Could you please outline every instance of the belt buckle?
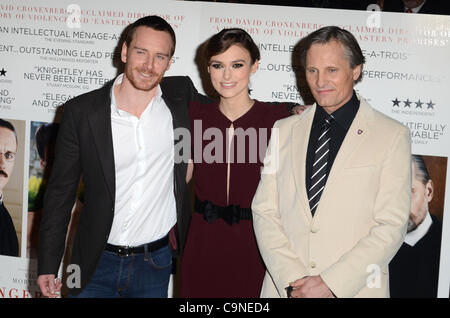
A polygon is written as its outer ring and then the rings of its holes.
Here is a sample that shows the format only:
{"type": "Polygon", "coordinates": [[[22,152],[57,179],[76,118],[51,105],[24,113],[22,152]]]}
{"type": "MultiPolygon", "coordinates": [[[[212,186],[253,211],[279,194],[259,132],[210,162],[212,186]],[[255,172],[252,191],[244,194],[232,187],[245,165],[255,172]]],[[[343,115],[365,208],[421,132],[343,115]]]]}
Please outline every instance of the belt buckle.
{"type": "Polygon", "coordinates": [[[117,250],[117,255],[120,256],[130,256],[132,253],[132,247],[128,246],[119,246],[117,250]]]}

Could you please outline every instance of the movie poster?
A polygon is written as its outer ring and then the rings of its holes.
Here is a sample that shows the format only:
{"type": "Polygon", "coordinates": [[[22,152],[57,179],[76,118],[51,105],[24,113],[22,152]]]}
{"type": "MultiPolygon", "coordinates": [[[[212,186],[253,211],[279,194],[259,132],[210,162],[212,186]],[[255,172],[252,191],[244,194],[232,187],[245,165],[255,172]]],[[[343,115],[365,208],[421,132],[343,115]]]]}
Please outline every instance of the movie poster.
{"type": "MultiPolygon", "coordinates": [[[[446,211],[449,207],[448,172],[450,108],[445,106],[450,97],[450,80],[447,67],[450,48],[450,17],[442,16],[308,8],[178,1],[145,1],[131,0],[126,3],[102,0],[96,1],[79,0],[75,4],[66,0],[44,0],[40,1],[4,0],[0,5],[0,118],[14,127],[18,139],[13,160],[8,154],[9,166],[0,168],[0,177],[4,206],[11,218],[11,233],[15,233],[18,246],[16,255],[0,256],[0,298],[40,297],[35,283],[39,222],[43,196],[54,153],[54,142],[64,103],[74,97],[102,86],[123,71],[120,54],[126,27],[140,17],[156,14],[166,19],[176,31],[177,43],[171,67],[166,75],[190,76],[199,91],[214,96],[202,50],[202,44],[212,35],[224,28],[237,27],[245,29],[253,38],[261,51],[259,69],[251,79],[251,96],[261,101],[286,101],[306,104],[314,102],[305,82],[297,52],[300,39],[325,25],[337,25],[353,33],[362,47],[366,60],[363,70],[363,81],[354,87],[373,107],[407,126],[411,132],[413,154],[420,154],[423,158],[433,185],[423,223],[416,224],[416,230],[434,228],[439,225],[442,239],[432,247],[437,250],[438,292],[439,297],[448,297],[450,280],[450,219],[446,211]]],[[[76,201],[72,211],[71,226],[75,231],[78,217],[83,205],[83,185],[81,179],[76,201]]],[[[61,266],[60,274],[65,275],[74,232],[69,231],[66,244],[66,254],[61,266]]],[[[173,289],[177,289],[175,276],[173,289]]],[[[1,142],[9,142],[7,136],[1,142]]]]}

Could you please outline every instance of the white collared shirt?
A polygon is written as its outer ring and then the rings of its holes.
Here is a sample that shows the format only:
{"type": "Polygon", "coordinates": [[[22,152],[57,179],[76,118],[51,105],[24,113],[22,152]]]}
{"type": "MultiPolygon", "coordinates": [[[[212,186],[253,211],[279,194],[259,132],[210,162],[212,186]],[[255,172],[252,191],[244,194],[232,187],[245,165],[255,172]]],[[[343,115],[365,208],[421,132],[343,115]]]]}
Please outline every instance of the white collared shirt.
{"type": "Polygon", "coordinates": [[[422,223],[417,226],[417,228],[410,232],[406,234],[404,242],[412,247],[426,235],[433,222],[431,217],[429,213],[428,212],[425,218],[422,223]]]}
{"type": "Polygon", "coordinates": [[[115,245],[136,246],[157,240],[165,236],[175,224],[177,220],[174,190],[174,140],[172,116],[170,111],[162,98],[162,92],[158,85],[157,92],[139,119],[135,116],[118,108],[114,94],[114,87],[122,82],[123,74],[117,77],[111,90],[111,120],[116,178],[116,193],[114,217],[108,243],[115,245]]]}

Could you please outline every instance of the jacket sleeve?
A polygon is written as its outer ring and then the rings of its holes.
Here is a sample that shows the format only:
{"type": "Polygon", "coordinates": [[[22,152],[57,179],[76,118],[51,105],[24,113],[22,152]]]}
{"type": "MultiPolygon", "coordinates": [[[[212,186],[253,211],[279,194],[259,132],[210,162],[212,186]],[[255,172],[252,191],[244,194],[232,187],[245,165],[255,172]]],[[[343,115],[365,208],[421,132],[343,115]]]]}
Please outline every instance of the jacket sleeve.
{"type": "Polygon", "coordinates": [[[264,167],[261,175],[261,179],[252,203],[253,223],[259,249],[269,274],[276,287],[278,293],[280,297],[288,297],[285,289],[292,282],[307,275],[307,270],[295,251],[294,251],[282,224],[278,201],[280,196],[280,192],[277,183],[277,173],[279,150],[279,138],[286,138],[279,136],[277,122],[275,122],[269,144],[264,161],[264,167]]]}
{"type": "Polygon", "coordinates": [[[285,107],[288,113],[291,114],[294,107],[294,106],[298,105],[297,103],[287,102],[269,102],[274,105],[273,106],[277,107],[278,106],[285,107]]]}
{"type": "Polygon", "coordinates": [[[80,180],[81,172],[81,168],[79,148],[79,141],[71,107],[66,105],[64,109],[58,133],[56,145],[56,155],[48,185],[44,198],[44,203],[40,228],[38,260],[38,274],[57,274],[60,263],[64,252],[67,229],[71,215],[71,211],[75,201],[77,188],[80,180]]]}
{"type": "Polygon", "coordinates": [[[193,83],[189,76],[185,76],[188,88],[189,96],[189,102],[198,102],[202,104],[209,104],[214,102],[214,100],[207,96],[199,93],[193,83]]]}

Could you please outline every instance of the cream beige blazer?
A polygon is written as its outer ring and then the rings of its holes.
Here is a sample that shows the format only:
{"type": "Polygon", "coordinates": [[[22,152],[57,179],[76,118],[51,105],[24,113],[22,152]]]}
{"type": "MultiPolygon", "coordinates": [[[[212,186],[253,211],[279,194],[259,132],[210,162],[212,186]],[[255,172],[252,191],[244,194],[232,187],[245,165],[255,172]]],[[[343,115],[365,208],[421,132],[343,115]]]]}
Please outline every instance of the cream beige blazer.
{"type": "Polygon", "coordinates": [[[411,186],[411,149],[410,132],[405,126],[373,109],[365,100],[358,96],[360,107],[336,157],[315,215],[311,216],[305,184],[305,166],[308,141],[316,105],[309,108],[302,115],[290,117],[276,122],[265,160],[260,183],[252,204],[254,228],[259,248],[267,269],[261,293],[261,297],[286,297],[285,287],[294,281],[305,276],[319,275],[337,297],[389,297],[388,264],[402,244],[405,235],[410,208],[411,186]]]}

